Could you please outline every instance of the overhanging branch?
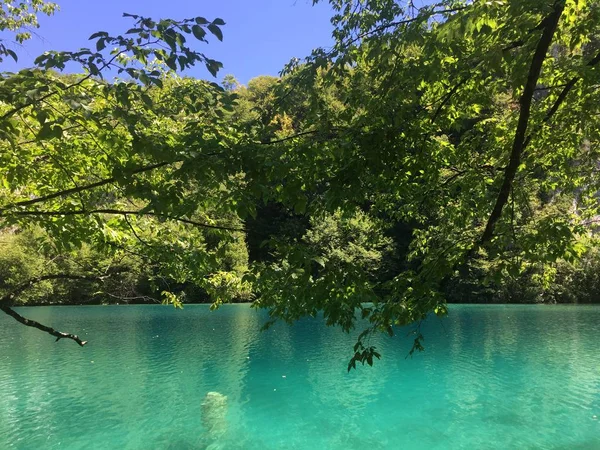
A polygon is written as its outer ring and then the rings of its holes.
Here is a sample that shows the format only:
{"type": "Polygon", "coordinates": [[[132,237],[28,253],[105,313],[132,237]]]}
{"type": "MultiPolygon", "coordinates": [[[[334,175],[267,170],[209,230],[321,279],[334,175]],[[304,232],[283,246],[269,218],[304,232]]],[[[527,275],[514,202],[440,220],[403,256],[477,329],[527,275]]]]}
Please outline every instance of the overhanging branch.
{"type": "Polygon", "coordinates": [[[132,215],[143,216],[150,216],[179,222],[199,227],[229,231],[240,231],[244,233],[245,229],[218,225],[212,225],[176,216],[156,212],[137,210],[100,209],[94,209],[90,210],[69,210],[63,211],[37,210],[14,211],[4,215],[0,214],[0,217],[9,215],[18,216],[53,216],[51,217],[62,216],[89,215],[96,214],[104,214],[128,216],[132,215]]]}
{"type": "MultiPolygon", "coordinates": [[[[109,184],[114,183],[118,180],[114,177],[109,177],[111,178],[104,179],[97,182],[81,186],[60,191],[40,197],[28,200],[12,203],[0,209],[0,213],[10,209],[22,206],[27,206],[47,201],[55,198],[62,197],[89,190],[109,184]]],[[[171,162],[162,162],[141,167],[130,172],[133,175],[149,171],[175,163],[175,161],[171,162]]]]}
{"type": "Polygon", "coordinates": [[[27,289],[43,281],[60,279],[93,281],[94,282],[102,281],[105,277],[85,276],[66,274],[52,274],[33,278],[22,284],[0,299],[0,310],[12,317],[21,324],[38,329],[55,337],[57,341],[61,339],[69,339],[74,341],[82,347],[88,342],[82,340],[76,335],[69,333],[62,332],[33,320],[26,318],[15,311],[10,305],[16,297],[18,295],[27,289]]]}
{"type": "Polygon", "coordinates": [[[16,297],[18,295],[34,285],[47,280],[56,280],[61,279],[97,282],[104,281],[102,280],[106,277],[65,274],[58,274],[44,275],[30,279],[17,287],[0,299],[0,305],[11,304],[16,297]]]}
{"type": "Polygon", "coordinates": [[[531,111],[532,100],[545,58],[552,41],[565,5],[563,1],[559,0],[555,2],[553,11],[543,22],[544,26],[541,38],[538,43],[530,66],[528,75],[520,101],[520,112],[510,157],[502,184],[493,209],[489,217],[484,231],[478,243],[479,246],[487,243],[493,236],[495,226],[501,216],[504,207],[508,199],[516,173],[521,162],[521,155],[528,142],[527,132],[531,111]]]}
{"type": "MultiPolygon", "coordinates": [[[[65,92],[84,83],[86,81],[92,78],[93,74],[90,72],[89,74],[83,77],[79,80],[67,86],[61,90],[52,91],[44,95],[37,99],[34,99],[15,107],[3,114],[0,118],[1,121],[8,119],[20,111],[30,106],[32,106],[62,92],[65,92]]],[[[113,55],[111,59],[103,64],[99,71],[100,72],[110,66],[112,62],[125,52],[125,50],[122,50],[117,53],[113,55]]],[[[149,44],[145,43],[144,46],[149,44]]],[[[155,43],[159,41],[154,41],[155,43]]]]}
{"type": "MultiPolygon", "coordinates": [[[[564,88],[559,95],[552,106],[544,117],[543,122],[544,123],[548,122],[557,111],[566,98],[568,94],[582,77],[577,76],[570,79],[564,86],[564,88]]],[[[587,67],[592,67],[600,63],[600,51],[595,57],[586,64],[587,67]]]]}
{"type": "Polygon", "coordinates": [[[81,346],[83,346],[88,342],[82,340],[76,335],[69,333],[61,332],[38,322],[24,317],[8,306],[0,305],[0,310],[12,317],[23,325],[31,327],[36,328],[49,334],[55,337],[57,342],[61,339],[70,339],[74,341],[81,346]]]}
{"type": "Polygon", "coordinates": [[[428,20],[436,15],[449,14],[462,11],[468,8],[465,6],[456,6],[458,7],[439,10],[433,10],[418,14],[417,16],[411,18],[394,21],[382,25],[360,34],[342,45],[342,49],[346,49],[356,42],[360,40],[383,31],[387,29],[403,25],[407,25],[415,22],[428,20]]]}

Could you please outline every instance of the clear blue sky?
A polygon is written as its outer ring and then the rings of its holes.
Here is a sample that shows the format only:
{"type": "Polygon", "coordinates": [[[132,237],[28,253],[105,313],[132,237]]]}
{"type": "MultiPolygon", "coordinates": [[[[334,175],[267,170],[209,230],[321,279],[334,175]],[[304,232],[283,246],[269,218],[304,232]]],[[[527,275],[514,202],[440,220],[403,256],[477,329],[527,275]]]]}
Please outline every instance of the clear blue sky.
{"type": "MultiPolygon", "coordinates": [[[[219,17],[225,20],[223,43],[213,38],[209,45],[199,43],[199,48],[208,56],[220,61],[225,65],[217,78],[221,78],[226,74],[233,74],[242,84],[259,75],[276,75],[291,58],[307,56],[313,48],[321,46],[328,47],[332,44],[330,19],[332,12],[326,0],[312,7],[312,0],[120,0],[53,0],[60,5],[60,11],[50,18],[40,18],[41,28],[36,32],[40,35],[25,43],[25,48],[15,49],[19,55],[19,64],[12,63],[9,57],[0,67],[1,71],[11,71],[31,65],[35,57],[47,50],[74,50],[92,44],[87,39],[95,31],[105,31],[116,34],[126,31],[131,25],[131,19],[123,18],[121,13],[125,12],[158,18],[170,18],[177,19],[202,16],[210,20],[219,17]]],[[[211,78],[210,74],[202,67],[197,67],[187,74],[200,78],[211,78]]]]}

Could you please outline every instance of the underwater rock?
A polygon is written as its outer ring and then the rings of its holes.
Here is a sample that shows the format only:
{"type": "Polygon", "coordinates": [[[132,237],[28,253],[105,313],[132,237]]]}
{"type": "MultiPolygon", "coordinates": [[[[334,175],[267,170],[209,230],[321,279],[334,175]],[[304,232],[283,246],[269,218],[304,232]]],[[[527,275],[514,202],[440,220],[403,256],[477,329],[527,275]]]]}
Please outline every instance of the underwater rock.
{"type": "Polygon", "coordinates": [[[227,396],[217,392],[208,392],[204,398],[201,405],[201,409],[202,423],[210,438],[216,438],[224,434],[227,429],[227,422],[226,418],[227,412],[227,396]]]}

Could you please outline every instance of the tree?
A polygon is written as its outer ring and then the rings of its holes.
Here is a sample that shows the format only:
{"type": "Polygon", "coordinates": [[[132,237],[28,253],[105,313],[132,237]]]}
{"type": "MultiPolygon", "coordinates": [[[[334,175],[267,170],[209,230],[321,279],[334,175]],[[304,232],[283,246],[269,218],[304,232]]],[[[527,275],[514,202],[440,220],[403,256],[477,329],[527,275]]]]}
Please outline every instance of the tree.
{"type": "Polygon", "coordinates": [[[6,42],[7,38],[0,39],[0,62],[2,62],[7,55],[17,61],[17,53],[9,47],[22,44],[32,36],[32,30],[39,27],[38,18],[38,14],[52,15],[56,11],[57,7],[56,3],[46,2],[42,0],[18,1],[10,0],[6,0],[0,3],[0,31],[9,37],[8,47],[6,42]]]}
{"type": "MultiPolygon", "coordinates": [[[[361,317],[370,323],[357,342],[348,369],[380,357],[367,338],[377,331],[393,334],[395,326],[416,323],[413,351],[423,349],[418,325],[431,313],[446,314],[445,292],[452,280],[491,260],[498,276],[525,272],[537,264],[576,259],[584,253],[589,224],[598,214],[598,179],[600,54],[594,37],[600,33],[600,4],[595,1],[556,0],[470,1],[447,0],[420,9],[391,0],[333,0],[336,45],[330,50],[317,49],[305,62],[291,61],[280,79],[262,77],[243,87],[224,89],[210,83],[173,77],[172,71],[200,61],[213,73],[220,65],[186,46],[187,33],[204,41],[207,30],[220,39],[222,20],[153,21],[133,15],[138,24],[124,36],[94,35],[97,51],[47,54],[38,60],[39,68],[4,77],[0,86],[3,167],[7,167],[1,209],[4,225],[40,225],[64,248],[92,241],[102,248],[117,247],[153,260],[163,273],[214,288],[215,304],[232,297],[226,286],[255,291],[254,306],[268,309],[273,320],[293,321],[321,310],[327,323],[350,331],[361,317]],[[287,218],[266,237],[268,255],[253,260],[247,274],[243,269],[219,275],[220,242],[242,242],[248,224],[256,223],[263,207],[287,218]],[[68,79],[50,71],[63,68],[66,61],[80,62],[88,72],[68,79]],[[99,76],[109,68],[129,78],[115,82],[103,81],[99,76]],[[392,264],[382,264],[393,244],[403,252],[392,264]],[[111,57],[103,55],[105,45],[118,46],[111,57]],[[32,174],[24,167],[31,162],[43,163],[32,174]],[[184,240],[174,235],[185,227],[184,240]]],[[[168,292],[165,296],[177,305],[177,297],[168,292]]]]}
{"type": "MultiPolygon", "coordinates": [[[[226,118],[232,97],[215,83],[178,78],[173,72],[201,62],[213,76],[222,64],[187,46],[186,35],[207,43],[208,32],[222,40],[221,19],[210,21],[202,17],[180,20],[159,20],[126,14],[134,20],[134,26],[123,35],[111,36],[105,32],[97,32],[89,38],[95,42],[95,50],[85,48],[75,52],[48,52],[37,59],[35,68],[2,74],[0,86],[1,227],[23,230],[32,227],[43,229],[50,238],[45,242],[64,252],[78,248],[84,243],[102,251],[122,252],[140,257],[154,266],[159,275],[167,273],[175,280],[194,280],[213,290],[222,283],[210,273],[222,272],[230,243],[238,242],[240,225],[235,213],[234,189],[241,189],[229,166],[236,163],[225,155],[230,137],[226,118]],[[54,71],[65,69],[67,63],[79,63],[85,73],[78,75],[62,75],[54,71]],[[104,80],[107,74],[119,76],[113,81],[104,80]]],[[[77,279],[98,283],[115,274],[114,268],[97,267],[95,271],[81,275],[69,273],[44,273],[16,285],[0,299],[0,309],[25,325],[37,327],[60,338],[69,338],[84,344],[77,336],[60,332],[22,317],[10,307],[16,296],[31,286],[48,280],[77,279]]],[[[16,8],[7,0],[3,5],[4,19],[11,30],[36,21],[27,14],[27,3],[16,8]]],[[[181,301],[170,292],[165,292],[165,300],[179,306],[181,301]]],[[[33,2],[33,11],[51,11],[51,6],[33,2]]]]}
{"type": "MultiPolygon", "coordinates": [[[[444,2],[419,9],[392,1],[333,1],[336,44],[332,51],[316,50],[304,65],[292,64],[287,68],[294,88],[314,89],[322,75],[345,108],[340,112],[333,111],[331,102],[318,103],[301,131],[272,143],[262,162],[279,161],[280,184],[322,194],[311,199],[309,215],[365,207],[372,217],[386,215],[414,226],[406,267],[389,280],[367,287],[374,306],[362,307],[359,299],[366,297],[362,277],[337,278],[331,288],[339,292],[336,310],[327,309],[329,297],[311,295],[314,268],[320,264],[292,247],[275,264],[298,268],[295,277],[268,280],[274,287],[287,280],[287,292],[294,296],[294,303],[263,296],[256,301],[275,312],[274,316],[294,320],[310,311],[325,310],[326,321],[348,327],[345,308],[357,306],[371,325],[361,336],[349,368],[360,362],[372,363],[377,350],[364,344],[370,334],[379,330],[393,333],[393,326],[420,322],[431,312],[445,314],[444,286],[457,273],[464,273],[475,259],[500,258],[506,270],[524,271],[534,263],[576,258],[585,250],[579,237],[589,232],[584,223],[598,214],[598,92],[600,54],[590,52],[591,37],[598,34],[599,2],[551,1],[444,2]],[[568,209],[554,207],[561,197],[572,202],[568,209]],[[526,213],[537,202],[536,214],[526,213]],[[550,194],[553,201],[536,201],[550,194]]],[[[422,348],[417,324],[414,350],[422,348]]]]}

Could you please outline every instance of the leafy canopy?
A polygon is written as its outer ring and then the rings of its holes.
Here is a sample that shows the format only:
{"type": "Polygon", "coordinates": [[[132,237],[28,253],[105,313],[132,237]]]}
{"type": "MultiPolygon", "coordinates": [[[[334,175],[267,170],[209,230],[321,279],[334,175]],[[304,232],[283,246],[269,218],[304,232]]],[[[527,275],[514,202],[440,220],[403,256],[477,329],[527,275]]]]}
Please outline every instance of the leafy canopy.
{"type": "MultiPolygon", "coordinates": [[[[254,290],[254,306],[268,309],[273,320],[293,321],[321,311],[327,323],[350,331],[361,317],[368,324],[355,347],[349,368],[380,356],[368,340],[374,332],[394,333],[394,327],[416,323],[414,350],[423,349],[418,324],[430,313],[445,314],[447,286],[458,276],[464,277],[484,261],[492,261],[494,276],[506,277],[557,261],[578,259],[595,240],[585,238],[598,213],[600,3],[594,0],[448,0],[420,8],[390,0],[332,0],[335,47],[316,50],[305,61],[293,60],[278,78],[262,77],[243,87],[228,77],[225,90],[217,84],[177,77],[174,72],[200,62],[214,75],[221,65],[189,45],[187,39],[205,42],[210,34],[221,40],[222,19],[154,20],[133,15],[134,26],[123,35],[93,34],[94,48],[71,52],[50,52],[37,59],[35,68],[1,76],[0,85],[0,118],[2,182],[0,208],[4,227],[40,225],[60,247],[73,248],[84,242],[132,253],[153,262],[160,273],[204,285],[218,305],[240,290],[254,290]],[[264,209],[275,205],[287,217],[264,241],[267,255],[252,261],[248,269],[222,270],[223,242],[238,242],[260,235],[254,227],[264,209]],[[82,65],[82,75],[60,75],[55,72],[74,62],[82,65]],[[121,77],[109,82],[102,76],[109,71],[121,77]],[[393,249],[402,248],[401,257],[390,258],[393,249]]],[[[166,293],[167,299],[178,305],[176,296],[166,293]]]]}

